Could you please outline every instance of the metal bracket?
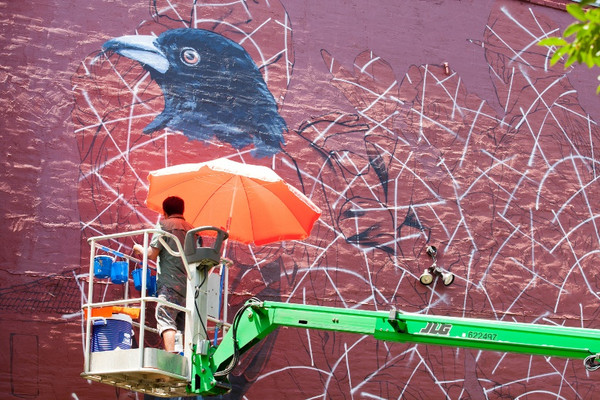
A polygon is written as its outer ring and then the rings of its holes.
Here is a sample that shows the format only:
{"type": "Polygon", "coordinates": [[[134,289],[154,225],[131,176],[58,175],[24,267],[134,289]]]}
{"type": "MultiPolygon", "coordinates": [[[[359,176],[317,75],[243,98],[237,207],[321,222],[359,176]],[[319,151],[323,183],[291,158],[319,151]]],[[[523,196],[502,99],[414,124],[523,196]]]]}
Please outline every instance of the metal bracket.
{"type": "Polygon", "coordinates": [[[393,327],[396,332],[401,333],[406,333],[407,331],[406,323],[398,318],[398,315],[399,311],[394,308],[391,309],[388,316],[388,321],[391,326],[393,327]]]}

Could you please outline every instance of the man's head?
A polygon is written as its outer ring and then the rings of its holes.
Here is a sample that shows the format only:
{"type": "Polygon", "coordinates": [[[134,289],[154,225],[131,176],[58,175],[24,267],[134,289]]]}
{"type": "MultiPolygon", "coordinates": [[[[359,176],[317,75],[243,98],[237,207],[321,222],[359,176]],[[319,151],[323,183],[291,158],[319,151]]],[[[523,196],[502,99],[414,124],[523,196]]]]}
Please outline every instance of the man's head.
{"type": "Polygon", "coordinates": [[[184,200],[179,197],[175,196],[170,196],[165,199],[162,204],[163,212],[167,217],[174,214],[183,214],[184,210],[184,200]]]}

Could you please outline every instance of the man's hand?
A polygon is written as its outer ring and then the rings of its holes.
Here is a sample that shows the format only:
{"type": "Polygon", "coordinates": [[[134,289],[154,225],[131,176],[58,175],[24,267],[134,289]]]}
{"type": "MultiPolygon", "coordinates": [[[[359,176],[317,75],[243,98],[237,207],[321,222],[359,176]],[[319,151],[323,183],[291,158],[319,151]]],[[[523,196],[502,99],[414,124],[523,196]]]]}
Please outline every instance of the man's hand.
{"type": "MultiPolygon", "coordinates": [[[[149,247],[147,250],[147,255],[149,260],[156,261],[157,258],[159,253],[159,248],[149,247]]],[[[142,245],[136,243],[133,247],[133,252],[137,254],[143,255],[146,251],[142,245]]]]}
{"type": "Polygon", "coordinates": [[[133,247],[133,252],[136,254],[143,254],[144,249],[142,245],[136,243],[133,247]]]}

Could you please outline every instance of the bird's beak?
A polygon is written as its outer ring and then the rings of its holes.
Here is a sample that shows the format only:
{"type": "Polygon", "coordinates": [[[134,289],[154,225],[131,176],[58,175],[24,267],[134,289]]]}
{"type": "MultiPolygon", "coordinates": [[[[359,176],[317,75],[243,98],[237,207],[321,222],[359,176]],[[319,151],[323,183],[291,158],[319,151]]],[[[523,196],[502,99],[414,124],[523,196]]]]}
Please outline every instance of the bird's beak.
{"type": "Polygon", "coordinates": [[[103,46],[103,51],[111,51],[136,61],[159,72],[164,74],[169,68],[169,63],[165,55],[156,45],[156,37],[147,35],[128,35],[108,40],[103,46]]]}

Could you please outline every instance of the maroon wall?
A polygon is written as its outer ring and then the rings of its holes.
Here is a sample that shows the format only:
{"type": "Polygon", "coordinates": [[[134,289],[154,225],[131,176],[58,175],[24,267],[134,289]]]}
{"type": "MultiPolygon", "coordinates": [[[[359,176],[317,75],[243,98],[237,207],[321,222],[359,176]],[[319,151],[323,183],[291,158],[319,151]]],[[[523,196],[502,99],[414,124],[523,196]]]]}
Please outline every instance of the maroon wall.
{"type": "MultiPolygon", "coordinates": [[[[308,240],[259,247],[232,245],[231,305],[233,310],[254,294],[264,299],[387,311],[393,307],[410,312],[595,328],[600,285],[595,273],[600,239],[597,228],[598,112],[594,71],[547,66],[547,50],[534,44],[539,38],[562,30],[571,20],[563,10],[522,1],[261,1],[192,9],[192,1],[158,1],[154,9],[145,1],[63,2],[48,0],[34,6],[17,1],[2,6],[1,135],[4,152],[2,174],[3,249],[0,263],[0,397],[40,399],[134,399],[136,394],[80,379],[83,366],[81,309],[88,253],[86,237],[151,225],[158,216],[144,207],[148,171],[183,162],[199,162],[221,157],[270,166],[322,208],[323,214],[308,240]],[[213,30],[242,44],[258,65],[288,127],[282,153],[256,160],[246,148],[240,150],[218,140],[196,141],[170,129],[145,135],[141,131],[163,108],[162,92],[137,63],[123,57],[98,55],[105,40],[128,34],[157,34],[183,25],[213,30]],[[424,250],[431,244],[439,248],[439,265],[457,275],[453,285],[420,286],[418,276],[432,263],[424,250]]],[[[379,342],[370,337],[281,329],[248,355],[234,373],[232,398],[344,398],[401,399],[593,398],[595,376],[586,372],[580,361],[379,342]]]]}

